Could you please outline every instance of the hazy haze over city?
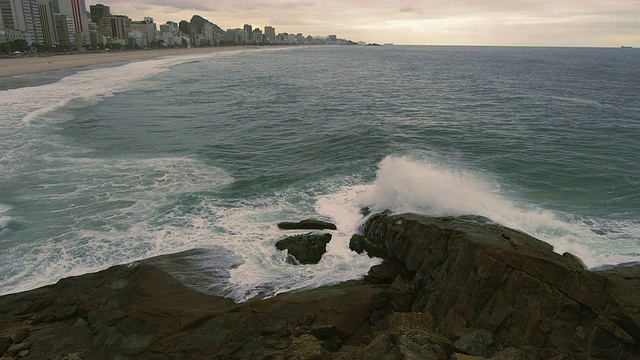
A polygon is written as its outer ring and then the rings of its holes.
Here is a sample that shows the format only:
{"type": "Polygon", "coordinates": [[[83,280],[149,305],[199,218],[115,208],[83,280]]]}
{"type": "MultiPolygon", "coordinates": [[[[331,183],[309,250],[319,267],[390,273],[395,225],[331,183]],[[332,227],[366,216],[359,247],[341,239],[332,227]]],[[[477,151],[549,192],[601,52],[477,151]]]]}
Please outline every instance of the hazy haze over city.
{"type": "Polygon", "coordinates": [[[224,28],[240,27],[247,22],[255,27],[274,26],[278,32],[303,33],[307,35],[319,35],[336,34],[340,37],[356,41],[404,44],[562,46],[640,46],[640,0],[526,0],[513,1],[503,0],[432,0],[410,1],[355,0],[349,1],[327,0],[322,1],[304,0],[107,0],[103,1],[88,1],[86,5],[100,3],[110,6],[112,13],[126,15],[136,20],[150,15],[159,24],[169,21],[189,20],[194,13],[200,15],[224,28]]]}

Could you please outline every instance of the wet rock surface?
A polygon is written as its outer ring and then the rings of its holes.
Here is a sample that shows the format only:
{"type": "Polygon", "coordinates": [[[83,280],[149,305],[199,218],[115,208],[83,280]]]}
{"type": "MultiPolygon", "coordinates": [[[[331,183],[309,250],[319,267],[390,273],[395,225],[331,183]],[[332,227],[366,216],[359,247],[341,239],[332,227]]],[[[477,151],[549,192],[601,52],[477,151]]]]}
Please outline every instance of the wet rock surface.
{"type": "Polygon", "coordinates": [[[336,230],[337,228],[335,224],[320,220],[314,219],[305,219],[298,222],[282,222],[277,224],[278,228],[285,230],[336,230]]]}
{"type": "Polygon", "coordinates": [[[292,263],[309,264],[316,264],[321,260],[322,256],[326,251],[326,246],[332,239],[332,234],[318,234],[310,233],[308,234],[302,234],[288,237],[277,242],[275,245],[278,250],[287,250],[289,255],[294,257],[295,261],[292,263]]]}
{"type": "Polygon", "coordinates": [[[352,282],[347,285],[280,295],[273,298],[237,304],[228,299],[191,290],[156,266],[149,263],[118,266],[96,273],[61,280],[57,284],[25,292],[0,297],[0,358],[11,359],[274,359],[640,359],[640,272],[636,266],[593,272],[582,270],[575,258],[554,253],[549,245],[519,232],[499,226],[479,217],[431,218],[409,214],[393,215],[372,216],[361,229],[366,242],[386,250],[386,261],[393,270],[385,269],[383,283],[352,282]]]}

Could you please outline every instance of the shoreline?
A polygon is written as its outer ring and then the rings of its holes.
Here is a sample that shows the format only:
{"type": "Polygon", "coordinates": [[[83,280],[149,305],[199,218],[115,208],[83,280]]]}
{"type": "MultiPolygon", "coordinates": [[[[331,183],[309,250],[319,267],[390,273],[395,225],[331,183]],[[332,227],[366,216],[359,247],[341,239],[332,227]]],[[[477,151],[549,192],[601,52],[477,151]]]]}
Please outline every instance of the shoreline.
{"type": "Polygon", "coordinates": [[[350,241],[350,248],[360,253],[376,251],[383,262],[372,267],[364,280],[237,303],[231,299],[202,292],[185,284],[172,274],[171,263],[188,266],[189,252],[112,267],[102,271],[63,279],[52,285],[0,297],[0,358],[155,358],[232,359],[273,358],[345,360],[395,358],[428,359],[593,359],[631,359],[640,356],[640,305],[637,300],[640,289],[640,265],[596,273],[586,271],[575,256],[555,254],[549,244],[512,229],[487,223],[488,219],[479,217],[431,217],[407,213],[398,215],[374,214],[364,224],[359,239],[350,241]]]}
{"type": "Polygon", "coordinates": [[[46,57],[30,57],[6,59],[0,59],[0,78],[7,78],[60,70],[78,69],[98,65],[114,63],[138,61],[170,56],[188,55],[206,53],[249,50],[258,49],[257,47],[231,46],[225,47],[189,48],[144,50],[111,52],[79,54],[61,55],[54,55],[46,57]]]}

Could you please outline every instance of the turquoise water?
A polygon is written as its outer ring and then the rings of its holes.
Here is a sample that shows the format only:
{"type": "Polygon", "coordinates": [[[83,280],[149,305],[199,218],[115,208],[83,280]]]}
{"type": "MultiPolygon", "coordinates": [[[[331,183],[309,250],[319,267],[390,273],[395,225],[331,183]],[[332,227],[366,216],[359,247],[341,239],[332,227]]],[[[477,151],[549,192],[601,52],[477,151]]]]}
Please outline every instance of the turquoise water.
{"type": "Polygon", "coordinates": [[[73,72],[5,79],[0,94],[0,275],[0,293],[10,293],[52,283],[61,278],[153,256],[198,248],[209,254],[196,257],[200,288],[212,287],[237,300],[336,283],[364,275],[376,261],[348,250],[348,240],[362,220],[357,210],[363,206],[438,215],[476,214],[524,231],[553,244],[557,252],[572,251],[592,267],[640,260],[640,140],[640,51],[616,49],[439,47],[326,47],[261,50],[167,58],[73,72]],[[272,245],[286,234],[275,227],[276,222],[310,217],[331,220],[339,226],[319,265],[294,266],[272,245]],[[201,284],[213,268],[227,275],[210,278],[211,284],[201,284]],[[11,88],[11,81],[30,87],[11,88]]]}

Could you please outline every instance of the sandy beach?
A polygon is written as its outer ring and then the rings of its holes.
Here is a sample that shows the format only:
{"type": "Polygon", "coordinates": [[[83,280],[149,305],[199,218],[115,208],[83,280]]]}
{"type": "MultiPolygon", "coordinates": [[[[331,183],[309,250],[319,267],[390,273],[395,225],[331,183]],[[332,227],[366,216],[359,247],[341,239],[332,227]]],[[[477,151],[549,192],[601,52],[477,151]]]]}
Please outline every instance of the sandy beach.
{"type": "Polygon", "coordinates": [[[189,48],[171,49],[128,51],[65,55],[55,55],[47,57],[30,57],[7,59],[0,59],[0,78],[67,69],[79,68],[96,65],[119,62],[125,62],[149,59],[166,56],[184,55],[188,54],[255,49],[251,47],[209,47],[205,48],[189,48]]]}

